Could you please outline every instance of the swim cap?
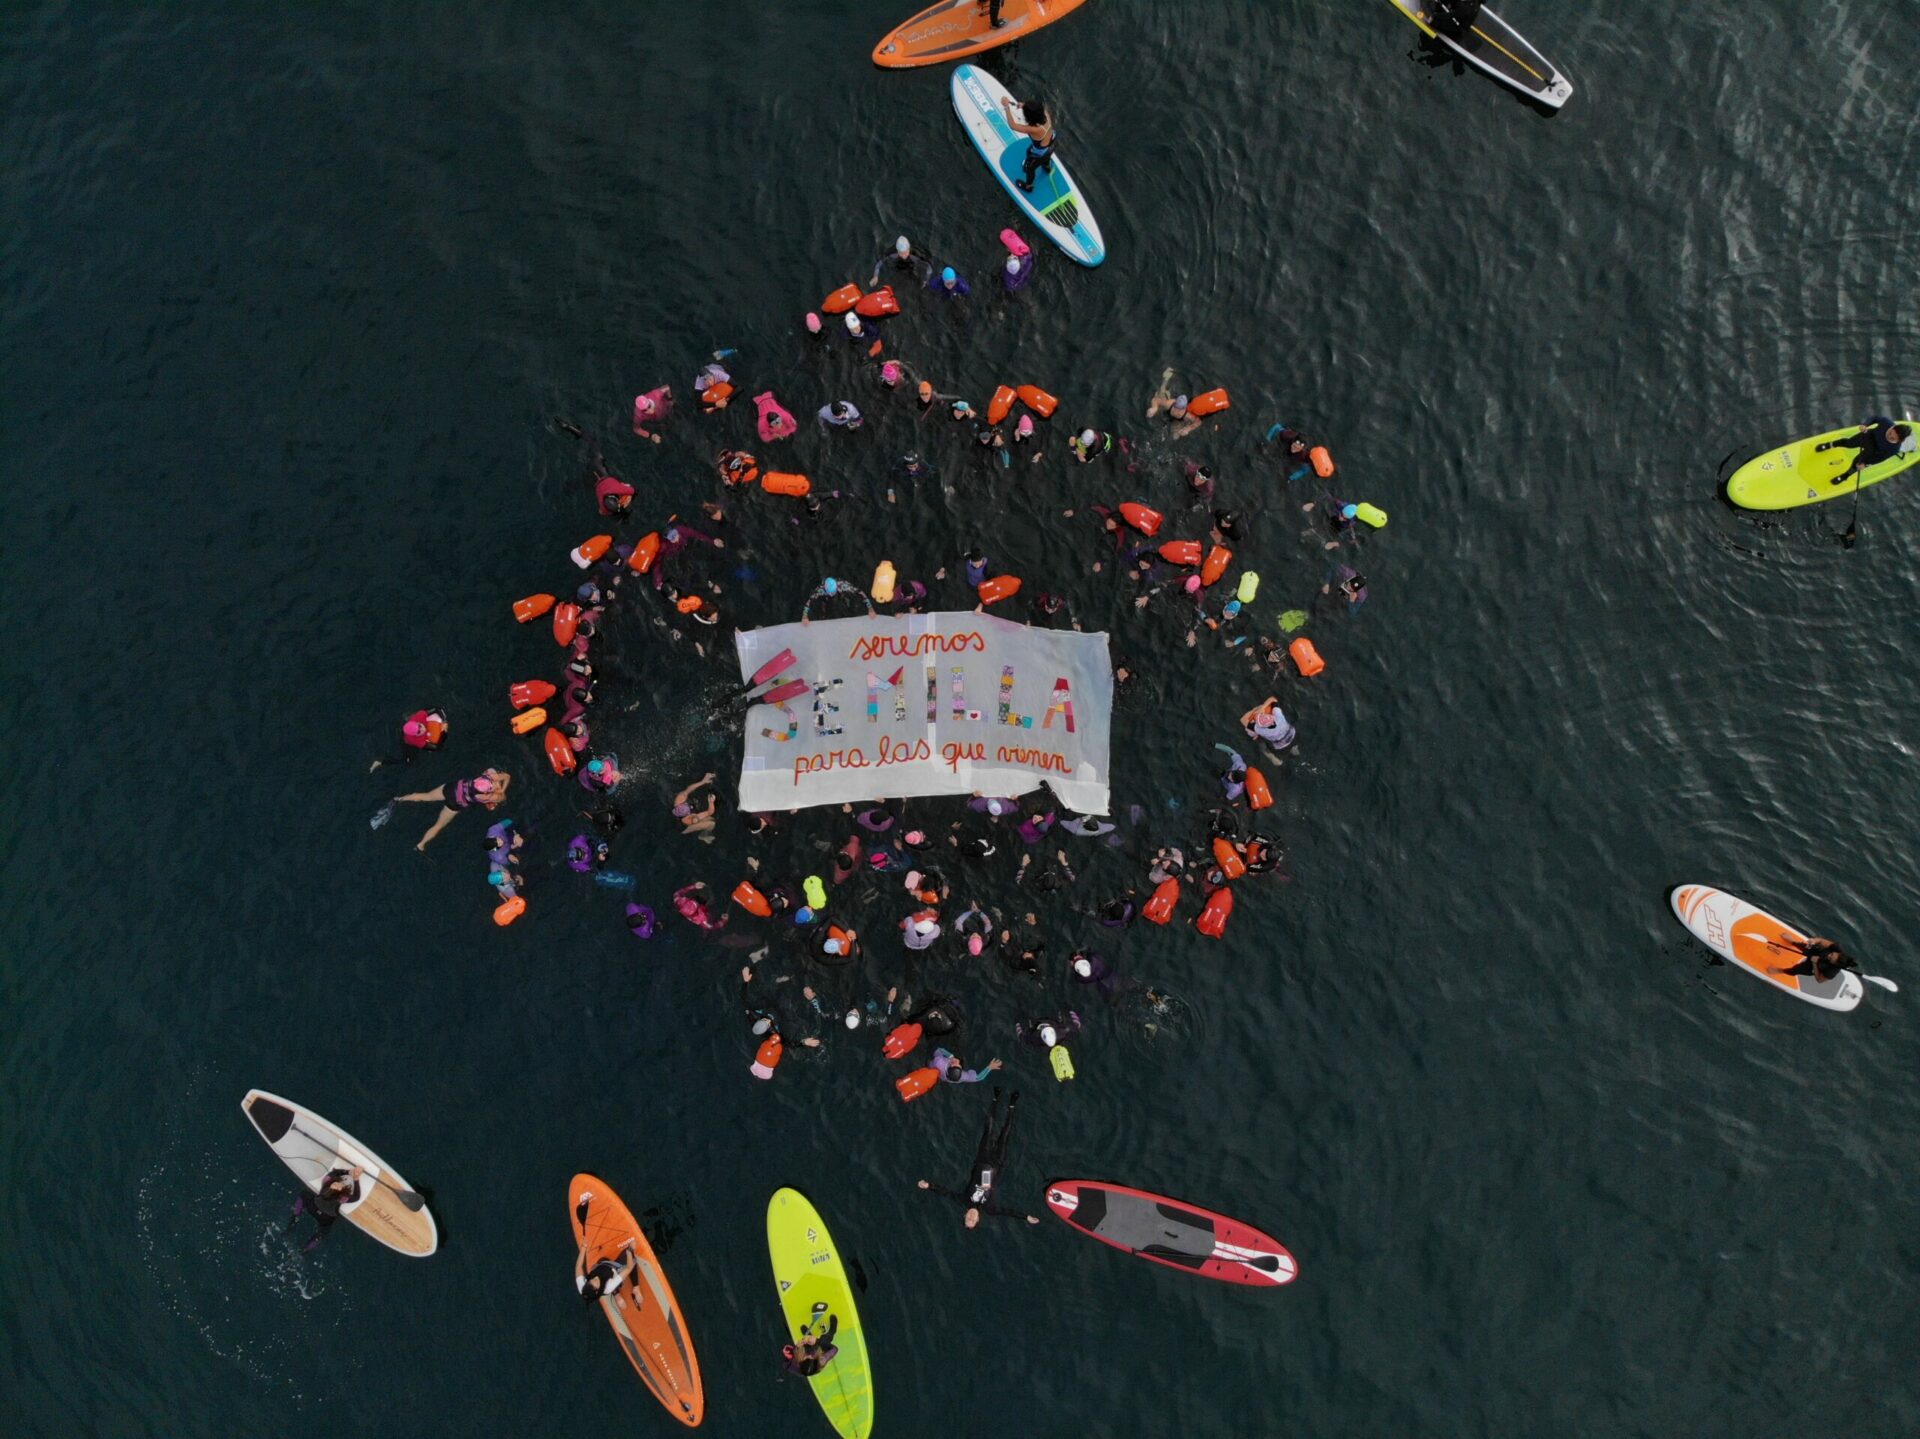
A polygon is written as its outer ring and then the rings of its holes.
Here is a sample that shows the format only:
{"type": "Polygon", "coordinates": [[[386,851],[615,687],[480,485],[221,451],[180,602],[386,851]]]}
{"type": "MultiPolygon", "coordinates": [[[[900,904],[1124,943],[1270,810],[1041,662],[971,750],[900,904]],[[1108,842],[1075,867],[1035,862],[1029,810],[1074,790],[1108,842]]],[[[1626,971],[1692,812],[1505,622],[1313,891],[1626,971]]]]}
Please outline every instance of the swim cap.
{"type": "Polygon", "coordinates": [[[908,831],[902,836],[904,842],[910,845],[916,845],[925,843],[926,837],[923,831],[917,829],[908,831]]]}
{"type": "Polygon", "coordinates": [[[589,761],[586,766],[587,771],[597,775],[603,772],[606,766],[604,760],[596,758],[589,761]]]}
{"type": "Polygon", "coordinates": [[[922,937],[932,936],[936,931],[937,927],[933,921],[928,919],[918,919],[913,922],[913,929],[915,934],[922,937]]]}
{"type": "Polygon", "coordinates": [[[684,801],[674,805],[672,811],[675,817],[685,817],[691,813],[690,804],[684,801]]]}
{"type": "Polygon", "coordinates": [[[977,956],[981,954],[984,947],[982,937],[978,935],[973,935],[968,937],[968,951],[970,955],[977,956]]]}
{"type": "Polygon", "coordinates": [[[1173,398],[1171,409],[1177,414],[1185,411],[1189,404],[1189,398],[1183,394],[1173,398]]]}
{"type": "Polygon", "coordinates": [[[950,266],[943,268],[941,277],[943,284],[950,286],[956,282],[957,278],[957,274],[953,267],[950,266]]]}
{"type": "Polygon", "coordinates": [[[795,912],[794,921],[797,926],[803,926],[811,922],[814,917],[812,909],[803,905],[795,912]]]}
{"type": "Polygon", "coordinates": [[[751,1033],[756,1036],[763,1036],[769,1032],[772,1027],[772,1020],[770,1016],[763,1014],[755,1017],[751,1026],[751,1033]]]}
{"type": "Polygon", "coordinates": [[[1029,436],[1034,432],[1035,426],[1031,415],[1022,414],[1019,418],[1016,425],[1016,435],[1022,437],[1029,436]]]}
{"type": "Polygon", "coordinates": [[[897,237],[894,243],[894,250],[897,255],[905,256],[910,253],[911,247],[908,237],[902,235],[897,237]]]}
{"type": "Polygon", "coordinates": [[[509,878],[506,872],[500,869],[489,870],[488,880],[489,884],[496,887],[505,885],[509,878]]]}
{"type": "Polygon", "coordinates": [[[824,590],[826,594],[833,595],[837,593],[838,583],[837,579],[829,576],[824,583],[824,590]]]}
{"type": "Polygon", "coordinates": [[[882,381],[890,387],[898,384],[901,377],[901,372],[899,363],[891,360],[884,363],[881,367],[880,373],[882,381]]]}
{"type": "Polygon", "coordinates": [[[934,395],[933,387],[929,381],[923,380],[918,383],[918,394],[922,404],[930,404],[934,395]]]}
{"type": "Polygon", "coordinates": [[[1242,607],[1240,603],[1237,599],[1232,599],[1227,602],[1223,609],[1224,614],[1229,617],[1237,616],[1240,612],[1242,607]]]}
{"type": "Polygon", "coordinates": [[[1046,1046],[1050,1049],[1056,1046],[1058,1037],[1055,1028],[1050,1024],[1042,1024],[1038,1030],[1039,1036],[1046,1046]]]}
{"type": "Polygon", "coordinates": [[[850,1008],[844,1018],[843,1023],[848,1030],[857,1030],[861,1023],[861,1016],[858,1008],[850,1008]]]}
{"type": "Polygon", "coordinates": [[[1080,433],[1079,442],[1084,446],[1091,446],[1096,443],[1098,436],[1093,429],[1085,429],[1080,433]]]}
{"type": "Polygon", "coordinates": [[[472,788],[476,791],[486,793],[492,791],[494,787],[491,778],[485,775],[475,778],[472,782],[472,788]]]}
{"type": "Polygon", "coordinates": [[[1020,262],[1018,257],[1010,254],[1005,263],[1004,269],[1009,274],[1018,274],[1020,269],[1020,262]]]}
{"type": "Polygon", "coordinates": [[[857,336],[862,333],[859,317],[852,312],[848,312],[845,317],[845,324],[849,333],[857,336]]]}
{"type": "Polygon", "coordinates": [[[1091,975],[1092,964],[1086,957],[1078,957],[1073,960],[1071,966],[1075,973],[1084,978],[1091,975]]]}
{"type": "Polygon", "coordinates": [[[409,720],[403,723],[403,733],[409,736],[416,737],[424,736],[426,732],[425,724],[419,721],[409,720]]]}
{"type": "Polygon", "coordinates": [[[1198,593],[1202,587],[1202,581],[1198,575],[1187,576],[1184,587],[1188,594],[1198,593]]]}
{"type": "Polygon", "coordinates": [[[1358,513],[1358,506],[1354,504],[1345,504],[1340,511],[1343,518],[1351,519],[1356,517],[1358,513]]]}
{"type": "Polygon", "coordinates": [[[823,326],[819,315],[814,312],[808,312],[805,317],[806,327],[811,334],[820,334],[823,326]]]}

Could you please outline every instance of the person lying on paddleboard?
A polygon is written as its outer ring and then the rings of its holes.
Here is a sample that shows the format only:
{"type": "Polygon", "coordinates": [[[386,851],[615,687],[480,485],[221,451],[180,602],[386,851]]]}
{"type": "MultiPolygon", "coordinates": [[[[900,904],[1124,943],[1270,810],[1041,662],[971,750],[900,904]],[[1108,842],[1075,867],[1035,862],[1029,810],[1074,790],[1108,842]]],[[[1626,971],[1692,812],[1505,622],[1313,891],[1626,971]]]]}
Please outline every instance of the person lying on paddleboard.
{"type": "Polygon", "coordinates": [[[303,1213],[313,1214],[317,1224],[317,1232],[302,1248],[302,1253],[309,1252],[319,1244],[340,1215],[342,1206],[361,1198],[361,1180],[364,1174],[363,1167],[356,1164],[349,1169],[336,1167],[326,1174],[318,1191],[312,1194],[303,1193],[296,1198],[289,1230],[303,1213]]]}
{"type": "Polygon", "coordinates": [[[1816,936],[1806,939],[1794,947],[1806,957],[1799,963],[1784,970],[1787,975],[1811,975],[1819,984],[1830,981],[1843,970],[1859,971],[1857,962],[1830,939],[1816,936]]]}
{"type": "Polygon", "coordinates": [[[1835,486],[1841,485],[1863,469],[1883,462],[1903,453],[1911,453],[1920,443],[1912,425],[1902,425],[1885,416],[1874,416],[1864,423],[1854,435],[1827,441],[1816,448],[1823,450],[1837,447],[1855,449],[1855,458],[1848,468],[1829,482],[1835,486]]]}
{"type": "Polygon", "coordinates": [[[996,1133],[996,1114],[1002,1092],[996,1086],[972,1167],[968,1188],[956,1191],[933,1185],[924,1178],[917,1181],[918,1188],[965,1204],[964,1225],[969,1229],[976,1227],[982,1214],[1024,1218],[1030,1224],[1038,1224],[1038,1217],[991,1203],[993,1188],[1004,1165],[1019,1094],[1014,1091],[1006,1106],[1004,1120],[996,1133]]]}
{"type": "MultiPolygon", "coordinates": [[[[617,1258],[602,1258],[589,1269],[586,1265],[586,1248],[581,1249],[576,1260],[576,1289],[584,1301],[591,1302],[614,1295],[631,1275],[638,1262],[630,1242],[620,1252],[617,1258]]],[[[591,1202],[592,1194],[582,1195],[581,1206],[585,1207],[591,1202]]]]}
{"type": "Polygon", "coordinates": [[[1016,115],[1012,96],[1002,98],[1003,114],[1010,128],[1028,139],[1028,150],[1023,159],[1023,179],[1015,182],[1015,187],[1026,193],[1032,193],[1035,172],[1043,168],[1051,175],[1056,141],[1055,129],[1043,101],[1033,97],[1021,103],[1020,110],[1016,115]]]}
{"type": "Polygon", "coordinates": [[[809,1377],[822,1371],[839,1352],[833,1341],[838,1325],[837,1315],[827,1314],[824,1304],[816,1304],[810,1322],[801,1328],[799,1341],[782,1346],[782,1362],[787,1372],[802,1377],[809,1377]],[[825,1315],[825,1327],[816,1333],[813,1328],[825,1315]]]}

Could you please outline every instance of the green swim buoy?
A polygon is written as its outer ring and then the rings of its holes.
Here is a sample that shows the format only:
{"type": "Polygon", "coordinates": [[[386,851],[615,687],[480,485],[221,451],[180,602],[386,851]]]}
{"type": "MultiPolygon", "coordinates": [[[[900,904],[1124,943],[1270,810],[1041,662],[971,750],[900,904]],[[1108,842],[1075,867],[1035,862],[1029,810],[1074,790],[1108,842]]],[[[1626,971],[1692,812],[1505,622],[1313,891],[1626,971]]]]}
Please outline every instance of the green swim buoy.
{"type": "Polygon", "coordinates": [[[1065,1082],[1075,1077],[1075,1072],[1069,1052],[1065,1045],[1055,1045],[1048,1053],[1054,1076],[1058,1082],[1065,1082]]]}
{"type": "Polygon", "coordinates": [[[1292,633],[1302,628],[1308,622],[1309,616],[1307,611],[1299,609],[1284,611],[1278,618],[1278,622],[1286,633],[1292,633]]]}

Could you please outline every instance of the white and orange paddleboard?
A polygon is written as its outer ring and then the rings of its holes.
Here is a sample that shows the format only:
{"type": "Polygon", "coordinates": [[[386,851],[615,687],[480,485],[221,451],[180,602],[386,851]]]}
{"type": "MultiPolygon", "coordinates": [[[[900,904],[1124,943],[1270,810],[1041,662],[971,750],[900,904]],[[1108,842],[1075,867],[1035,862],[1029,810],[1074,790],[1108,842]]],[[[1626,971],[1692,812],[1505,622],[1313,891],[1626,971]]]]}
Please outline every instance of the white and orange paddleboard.
{"type": "Polygon", "coordinates": [[[1804,960],[1799,947],[1809,936],[1737,897],[1705,885],[1683,883],[1670,892],[1670,903],[1677,918],[1703,943],[1725,959],[1802,1000],[1829,1010],[1851,1011],[1860,1005],[1865,989],[1859,974],[1846,970],[1823,982],[1808,974],[1796,975],[1785,972],[1804,960]]]}

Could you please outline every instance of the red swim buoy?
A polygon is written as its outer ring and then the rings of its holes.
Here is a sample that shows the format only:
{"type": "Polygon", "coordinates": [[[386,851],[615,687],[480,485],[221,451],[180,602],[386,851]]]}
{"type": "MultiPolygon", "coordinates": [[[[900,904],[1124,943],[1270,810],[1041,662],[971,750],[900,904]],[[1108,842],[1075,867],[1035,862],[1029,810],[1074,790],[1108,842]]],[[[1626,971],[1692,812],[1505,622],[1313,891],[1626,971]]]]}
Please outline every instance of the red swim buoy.
{"type": "Polygon", "coordinates": [[[1325,662],[1309,638],[1305,636],[1299,636],[1291,643],[1288,651],[1302,677],[1315,677],[1326,669],[1325,662]]]}
{"type": "Polygon", "coordinates": [[[637,541],[628,561],[629,568],[633,573],[645,574],[650,570],[657,557],[661,542],[658,532],[651,532],[637,541]]]}
{"type": "Polygon", "coordinates": [[[1201,546],[1199,542],[1190,540],[1171,540],[1161,544],[1157,551],[1161,558],[1172,564],[1191,567],[1199,565],[1201,561],[1201,546]]]}
{"type": "Polygon", "coordinates": [[[1223,576],[1233,557],[1231,551],[1222,546],[1214,546],[1208,553],[1199,573],[1203,585],[1211,586],[1223,576]]]}
{"type": "Polygon", "coordinates": [[[1023,582],[1017,577],[1008,575],[994,577],[983,582],[976,591],[980,605],[991,605],[1017,594],[1023,582]]]}
{"type": "Polygon", "coordinates": [[[1313,446],[1309,452],[1309,458],[1315,473],[1321,479],[1331,478],[1337,468],[1326,446],[1313,446]]]}
{"type": "Polygon", "coordinates": [[[924,1067],[912,1071],[895,1081],[895,1088],[903,1102],[910,1102],[925,1095],[939,1083],[939,1072],[931,1067],[924,1067]]]}
{"type": "Polygon", "coordinates": [[[922,1024],[908,1021],[899,1025],[889,1032],[883,1043],[883,1054],[887,1059],[896,1060],[903,1058],[919,1044],[923,1031],[922,1024]]]}
{"type": "Polygon", "coordinates": [[[900,306],[890,286],[886,286],[867,295],[857,301],[854,306],[856,313],[867,318],[882,318],[897,315],[900,311],[900,306]]]}
{"type": "Polygon", "coordinates": [[[770,1080],[783,1058],[783,1042],[778,1033],[768,1035],[757,1048],[754,1059],[750,1065],[750,1071],[757,1079],[770,1080]]]}
{"type": "Polygon", "coordinates": [[[1126,523],[1148,537],[1156,536],[1163,524],[1163,515],[1140,502],[1122,502],[1118,508],[1120,514],[1126,523]]]}
{"type": "Polygon", "coordinates": [[[820,307],[824,313],[838,315],[854,308],[862,298],[862,291],[857,284],[849,282],[827,296],[823,301],[820,307]]]}
{"type": "Polygon", "coordinates": [[[1165,925],[1169,923],[1174,913],[1180,894],[1179,880],[1170,876],[1158,885],[1142,909],[1142,917],[1150,922],[1165,925]]]}
{"type": "Polygon", "coordinates": [[[524,709],[530,706],[542,704],[557,692],[554,684],[541,680],[518,682],[510,686],[509,694],[510,702],[515,709],[524,709]]]}
{"type": "Polygon", "coordinates": [[[514,603],[513,612],[517,621],[524,624],[547,613],[556,604],[556,596],[546,593],[539,593],[522,598],[514,603]]]}
{"type": "Polygon", "coordinates": [[[760,891],[749,881],[741,880],[734,889],[731,896],[734,902],[753,915],[763,918],[771,917],[772,911],[770,903],[760,891]]]}
{"type": "Polygon", "coordinates": [[[1245,789],[1250,808],[1256,811],[1263,810],[1273,805],[1273,796],[1267,780],[1261,771],[1249,765],[1245,772],[1245,789]]]}
{"type": "Polygon", "coordinates": [[[1205,936],[1218,939],[1223,935],[1224,929],[1233,909],[1233,895],[1231,889],[1223,887],[1209,894],[1201,914],[1194,921],[1195,927],[1205,936]]]}
{"type": "Polygon", "coordinates": [[[553,612],[552,632],[556,643],[564,647],[570,645],[576,633],[581,613],[580,606],[571,602],[565,602],[558,605],[553,612]]]}
{"type": "Polygon", "coordinates": [[[762,474],[760,481],[762,489],[770,494],[792,497],[805,497],[810,493],[811,485],[808,476],[796,473],[769,471],[762,474]]]}
{"type": "Polygon", "coordinates": [[[577,762],[576,756],[566,736],[557,729],[549,728],[544,735],[544,747],[551,766],[556,774],[566,775],[575,769],[577,762]]]}
{"type": "Polygon", "coordinates": [[[1016,398],[1016,390],[1003,384],[997,387],[990,398],[986,414],[989,425],[998,425],[1007,417],[1016,398]]]}
{"type": "Polygon", "coordinates": [[[1243,876],[1247,873],[1245,862],[1232,843],[1223,836],[1215,836],[1212,842],[1212,850],[1215,860],[1226,879],[1230,881],[1243,876]]]}
{"type": "Polygon", "coordinates": [[[1016,394],[1022,404],[1044,419],[1052,416],[1057,407],[1058,401],[1054,396],[1036,386],[1029,384],[1024,384],[1016,387],[1016,394]]]}
{"type": "Polygon", "coordinates": [[[1230,401],[1227,389],[1222,386],[1196,396],[1189,403],[1187,412],[1191,416],[1203,418],[1230,409],[1230,401]]]}
{"type": "Polygon", "coordinates": [[[585,569],[598,560],[608,551],[612,543],[612,535],[600,534],[591,537],[569,553],[570,557],[577,567],[585,569]]]}

